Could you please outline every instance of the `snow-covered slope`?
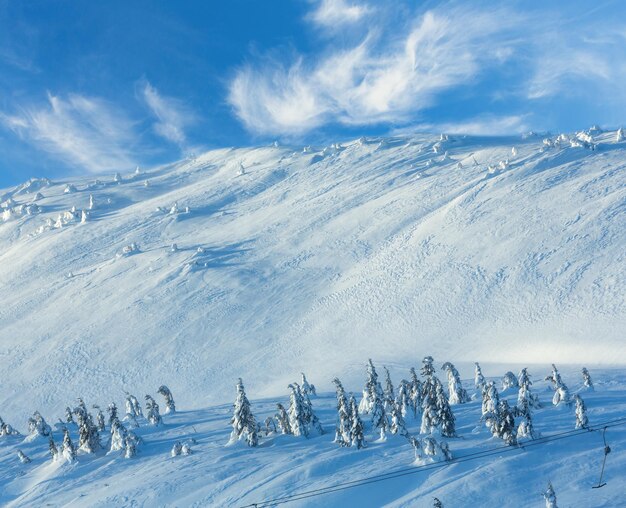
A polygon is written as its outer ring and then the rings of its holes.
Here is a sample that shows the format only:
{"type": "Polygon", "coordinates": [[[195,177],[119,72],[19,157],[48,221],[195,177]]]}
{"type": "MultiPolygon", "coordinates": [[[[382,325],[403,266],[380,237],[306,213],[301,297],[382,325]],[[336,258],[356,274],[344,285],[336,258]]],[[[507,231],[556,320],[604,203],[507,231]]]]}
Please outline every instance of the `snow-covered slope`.
{"type": "MultiPolygon", "coordinates": [[[[145,441],[136,457],[126,460],[119,451],[79,455],[76,463],[49,460],[47,438],[0,437],[0,505],[14,507],[51,506],[88,507],[209,507],[278,506],[268,501],[342,485],[340,490],[295,499],[283,506],[308,507],[432,507],[435,496],[447,507],[486,507],[537,508],[545,506],[541,493],[549,480],[553,483],[560,508],[599,507],[613,508],[624,506],[626,426],[626,378],[623,372],[607,369],[591,370],[596,392],[583,391],[593,432],[575,431],[573,408],[551,406],[552,392],[538,378],[549,372],[549,366],[530,372],[535,374],[533,388],[545,406],[535,411],[534,424],[539,440],[521,439],[521,447],[503,447],[502,441],[493,437],[480,421],[481,400],[454,407],[459,437],[447,439],[454,461],[433,463],[428,458],[415,461],[413,449],[404,437],[389,435],[385,442],[375,441],[376,435],[368,429],[366,449],[343,448],[332,442],[336,415],[334,394],[324,393],[311,401],[327,433],[309,438],[273,434],[261,437],[259,448],[249,448],[243,444],[228,447],[230,405],[186,411],[164,417],[164,426],[154,428],[143,421],[137,432],[145,441]],[[613,451],[607,457],[602,489],[592,489],[599,481],[603,458],[602,422],[622,422],[606,430],[606,438],[613,451]],[[404,473],[399,477],[346,489],[346,483],[399,471],[404,473]],[[169,452],[177,441],[191,444],[192,455],[171,457],[169,452]],[[22,465],[16,455],[19,448],[33,461],[22,465]]],[[[287,404],[285,394],[272,399],[252,402],[252,409],[259,422],[275,412],[277,401],[287,404]]],[[[564,380],[572,391],[581,389],[580,371],[564,371],[564,380]]],[[[419,432],[419,423],[409,414],[406,421],[410,433],[419,432]]],[[[518,400],[516,390],[501,393],[513,404],[518,400]]],[[[392,370],[394,382],[409,373],[392,370]]],[[[63,434],[58,430],[53,433],[58,444],[63,434]]],[[[104,443],[110,434],[108,427],[102,434],[104,443]]],[[[76,443],[75,425],[69,426],[76,443]]],[[[345,388],[358,390],[362,383],[345,388]]]]}
{"type": "Polygon", "coordinates": [[[256,397],[280,394],[302,369],[326,390],[335,374],[360,384],[363,361],[370,356],[380,363],[416,363],[425,353],[450,361],[626,363],[625,262],[626,142],[616,142],[616,133],[592,133],[596,151],[584,147],[589,138],[562,137],[545,146],[541,138],[451,138],[440,142],[438,136],[367,140],[323,148],[267,147],[211,151],[191,160],[137,174],[114,176],[58,182],[37,181],[0,193],[4,208],[0,222],[0,408],[5,419],[23,420],[35,409],[60,415],[71,396],[102,403],[118,392],[152,393],[162,383],[169,385],[183,408],[231,401],[233,381],[241,375],[256,397]],[[91,194],[94,204],[85,223],[80,223],[82,209],[88,210],[91,194]]]}

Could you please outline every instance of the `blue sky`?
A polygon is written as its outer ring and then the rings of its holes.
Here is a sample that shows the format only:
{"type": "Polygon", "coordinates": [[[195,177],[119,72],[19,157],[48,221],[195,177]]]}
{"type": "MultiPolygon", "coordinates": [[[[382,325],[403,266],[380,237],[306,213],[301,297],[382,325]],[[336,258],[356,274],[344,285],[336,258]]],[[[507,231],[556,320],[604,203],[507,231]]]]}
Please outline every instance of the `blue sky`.
{"type": "Polygon", "coordinates": [[[533,130],[570,131],[596,124],[612,128],[626,123],[626,1],[586,2],[459,2],[363,0],[230,0],[226,2],[110,1],[104,2],[0,0],[0,188],[37,176],[110,173],[171,161],[214,147],[258,144],[278,139],[286,143],[303,144],[334,142],[363,135],[407,133],[418,131],[506,134],[533,130]]]}

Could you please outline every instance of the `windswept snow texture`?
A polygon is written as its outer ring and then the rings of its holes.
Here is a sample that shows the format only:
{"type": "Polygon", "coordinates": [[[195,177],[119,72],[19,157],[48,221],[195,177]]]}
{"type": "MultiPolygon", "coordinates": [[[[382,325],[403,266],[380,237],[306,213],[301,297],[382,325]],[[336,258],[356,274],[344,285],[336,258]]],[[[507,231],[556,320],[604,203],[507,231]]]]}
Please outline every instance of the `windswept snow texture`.
{"type": "Polygon", "coordinates": [[[94,401],[127,390],[145,394],[164,383],[171,388],[180,406],[189,408],[230,401],[233,383],[240,375],[259,397],[281,393],[296,372],[304,371],[325,390],[337,374],[347,383],[361,378],[363,360],[370,357],[380,364],[429,355],[459,363],[478,360],[495,362],[626,363],[625,268],[626,142],[617,142],[615,132],[594,133],[542,141],[540,137],[493,138],[424,136],[365,140],[311,149],[278,146],[210,151],[196,158],[142,173],[122,172],[99,178],[34,183],[0,191],[3,209],[0,224],[0,367],[2,416],[23,420],[36,409],[61,415],[70,394],[94,401]],[[36,203],[33,214],[19,206],[36,203]]]}

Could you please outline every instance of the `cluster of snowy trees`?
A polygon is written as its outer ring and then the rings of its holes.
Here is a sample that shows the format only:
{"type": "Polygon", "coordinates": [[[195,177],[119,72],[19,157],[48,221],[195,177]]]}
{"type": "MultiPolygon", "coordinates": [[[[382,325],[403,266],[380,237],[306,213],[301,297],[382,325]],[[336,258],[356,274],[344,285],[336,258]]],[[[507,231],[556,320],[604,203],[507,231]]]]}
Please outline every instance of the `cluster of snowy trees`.
{"type": "MultiPolygon", "coordinates": [[[[163,424],[159,406],[152,396],[145,395],[145,412],[141,407],[139,400],[132,394],[127,394],[125,404],[125,415],[120,419],[117,405],[112,401],[106,409],[107,417],[99,406],[92,405],[93,413],[89,410],[83,399],[78,398],[75,408],[66,407],[64,417],[53,427],[47,423],[44,417],[37,410],[27,421],[28,435],[26,439],[29,443],[39,439],[47,439],[50,457],[54,461],[74,462],[79,454],[95,454],[102,450],[107,453],[120,451],[125,458],[133,458],[143,441],[133,430],[139,428],[141,423],[157,426],[163,424]],[[55,431],[62,433],[62,438],[58,444],[54,438],[55,431]]],[[[175,403],[171,392],[167,386],[163,385],[156,391],[165,398],[165,414],[175,413],[175,403]]],[[[0,418],[0,436],[20,436],[20,433],[0,418]]],[[[22,451],[18,449],[18,459],[25,464],[32,461],[22,451]]],[[[189,445],[181,452],[185,455],[191,453],[189,445]]]]}
{"type": "MultiPolygon", "coordinates": [[[[479,364],[475,363],[474,390],[471,396],[463,385],[458,371],[452,363],[446,362],[440,367],[447,377],[447,389],[437,376],[433,358],[427,355],[423,360],[419,375],[411,367],[409,379],[402,379],[396,387],[393,383],[388,369],[384,366],[384,379],[382,383],[371,359],[367,361],[365,385],[359,402],[352,393],[348,394],[339,378],[333,379],[336,395],[336,418],[334,440],[339,446],[359,449],[367,446],[366,436],[371,433],[380,441],[385,440],[388,434],[403,436],[414,447],[416,458],[431,457],[435,460],[450,460],[452,456],[445,438],[457,437],[453,407],[481,398],[481,420],[492,435],[510,446],[516,446],[519,439],[534,439],[540,436],[533,425],[533,411],[542,407],[537,394],[533,391],[531,377],[526,367],[517,376],[509,371],[502,377],[500,393],[495,381],[485,379],[479,364]],[[419,432],[414,436],[407,428],[407,417],[419,424],[419,432]],[[506,400],[516,393],[516,404],[506,400]]],[[[278,402],[276,414],[265,419],[264,428],[255,420],[241,380],[237,384],[237,398],[234,405],[230,443],[243,440],[250,446],[257,446],[263,432],[266,436],[277,433],[308,437],[312,434],[323,434],[324,430],[313,409],[311,398],[315,396],[315,389],[302,373],[302,382],[288,385],[290,391],[288,408],[278,402]]],[[[574,406],[575,429],[588,428],[589,424],[585,404],[579,393],[572,398],[557,368],[553,364],[551,374],[545,378],[552,383],[554,392],[552,404],[574,406]]],[[[593,383],[587,368],[582,368],[583,390],[593,390],[593,383]]]]}

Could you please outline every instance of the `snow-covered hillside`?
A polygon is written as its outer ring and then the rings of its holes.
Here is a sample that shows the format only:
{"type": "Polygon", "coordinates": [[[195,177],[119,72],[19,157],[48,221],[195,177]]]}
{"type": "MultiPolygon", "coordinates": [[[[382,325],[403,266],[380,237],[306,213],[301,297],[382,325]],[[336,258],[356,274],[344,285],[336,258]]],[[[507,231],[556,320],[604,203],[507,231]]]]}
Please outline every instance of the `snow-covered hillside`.
{"type": "MultiPolygon", "coordinates": [[[[402,435],[388,435],[386,441],[379,441],[366,422],[366,448],[341,447],[333,442],[337,403],[333,393],[321,393],[311,401],[326,433],[308,438],[262,432],[258,447],[250,448],[241,442],[228,447],[231,404],[194,410],[178,407],[179,413],[163,416],[164,424],[155,428],[139,417],[140,427],[134,430],[144,441],[135,457],[126,460],[121,450],[108,452],[109,426],[101,434],[104,449],[94,454],[79,453],[75,463],[50,459],[47,437],[0,436],[0,505],[15,507],[47,506],[132,507],[174,506],[264,507],[284,505],[270,501],[279,498],[293,506],[417,507],[433,507],[433,498],[438,498],[445,507],[545,507],[542,494],[549,481],[553,484],[560,508],[624,506],[626,379],[622,370],[591,369],[595,391],[584,390],[579,369],[564,371],[562,376],[572,392],[580,391],[586,403],[590,429],[574,430],[574,408],[551,405],[552,391],[539,379],[549,372],[549,366],[533,370],[533,390],[544,407],[534,410],[535,439],[519,437],[520,447],[507,447],[480,422],[481,398],[454,407],[458,437],[447,439],[453,460],[439,463],[426,455],[416,461],[412,447],[402,435]],[[604,457],[603,423],[612,422],[604,435],[612,451],[607,457],[602,488],[597,489],[604,457]],[[191,447],[191,454],[172,457],[170,452],[178,441],[191,447]],[[16,450],[21,450],[31,461],[21,464],[16,450]]],[[[288,405],[285,389],[280,396],[250,404],[259,423],[276,412],[276,401],[288,405]]],[[[406,418],[407,429],[416,436],[421,424],[409,413],[406,418]]],[[[517,400],[517,390],[511,389],[500,392],[513,406],[517,400]]],[[[391,370],[394,382],[409,374],[405,371],[391,370]]],[[[54,438],[60,445],[62,424],[57,423],[54,438]]],[[[75,445],[77,438],[75,424],[68,424],[75,445]]],[[[345,388],[359,391],[365,376],[363,367],[361,384],[345,388]]],[[[474,390],[473,382],[464,382],[471,394],[474,390]]],[[[64,413],[49,417],[50,424],[64,413]]],[[[495,380],[500,389],[501,370],[495,380]]]]}
{"type": "Polygon", "coordinates": [[[626,142],[618,142],[614,131],[556,137],[487,138],[423,136],[363,140],[326,147],[268,147],[214,150],[177,164],[145,171],[53,182],[38,179],[0,193],[3,210],[0,220],[0,368],[2,417],[23,422],[36,408],[48,415],[62,414],[69,396],[103,404],[124,390],[150,394],[162,383],[169,385],[181,407],[192,408],[232,401],[234,380],[243,376],[252,398],[277,395],[302,369],[326,391],[335,374],[354,386],[361,383],[364,358],[391,365],[408,365],[426,354],[460,363],[477,360],[516,363],[626,363],[625,251],[626,142]]]}

